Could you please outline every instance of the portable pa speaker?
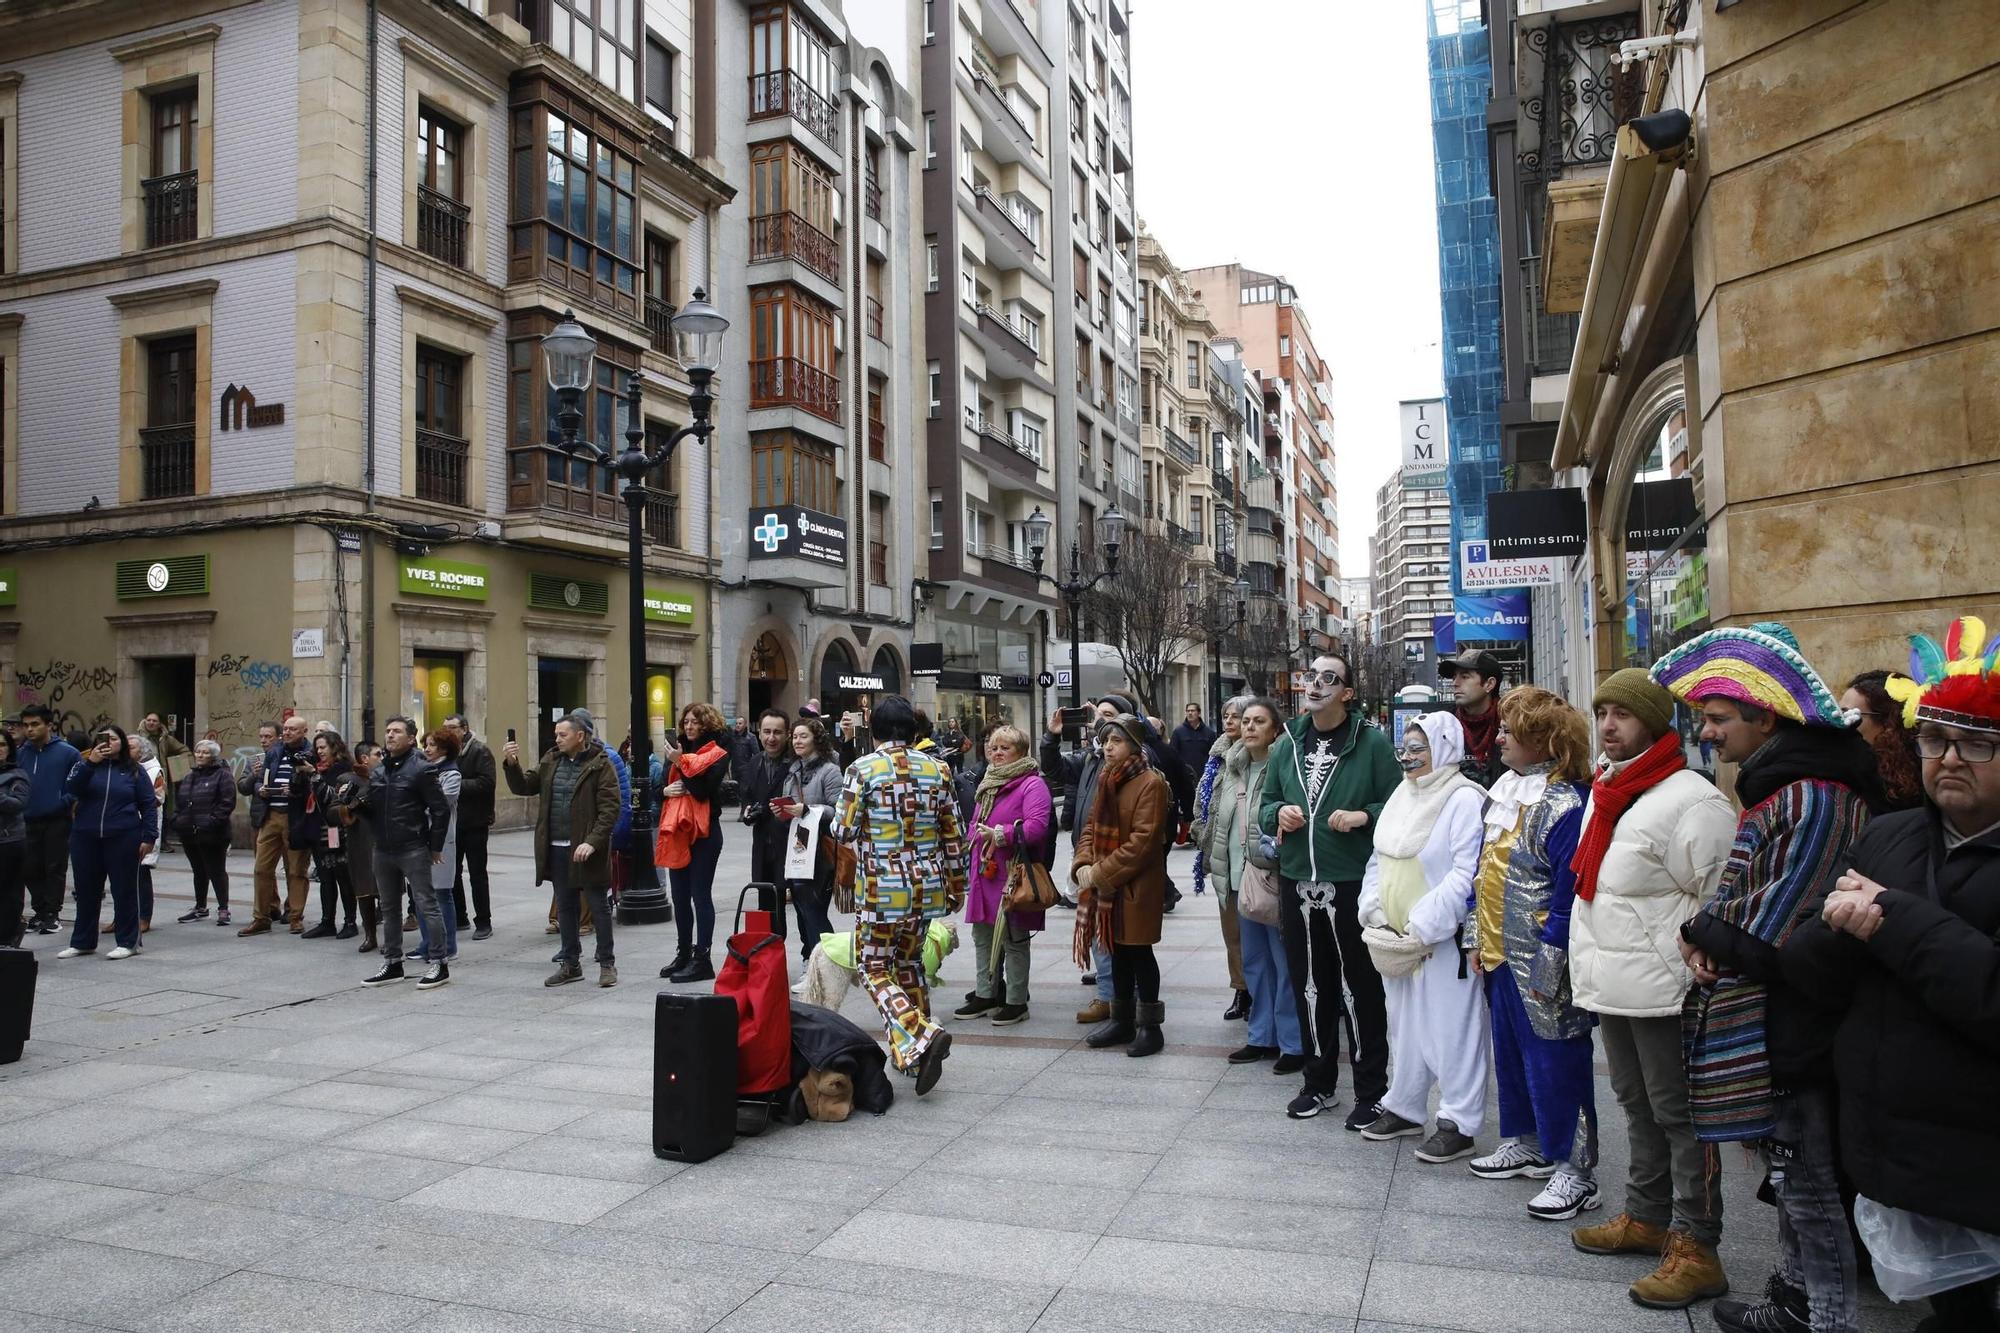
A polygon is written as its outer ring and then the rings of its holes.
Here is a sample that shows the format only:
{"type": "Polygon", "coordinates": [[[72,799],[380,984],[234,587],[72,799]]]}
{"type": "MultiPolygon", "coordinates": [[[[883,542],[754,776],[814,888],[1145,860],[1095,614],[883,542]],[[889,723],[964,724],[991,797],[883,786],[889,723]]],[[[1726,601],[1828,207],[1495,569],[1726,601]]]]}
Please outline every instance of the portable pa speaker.
{"type": "Polygon", "coordinates": [[[737,1047],[737,1006],[728,996],[681,994],[662,991],[656,1000],[653,1129],[653,1146],[656,1156],[690,1162],[704,1161],[732,1147],[736,1131],[737,1047]]]}
{"type": "Polygon", "coordinates": [[[36,955],[25,949],[0,948],[0,1064],[18,1062],[29,1037],[38,966],[36,955]]]}

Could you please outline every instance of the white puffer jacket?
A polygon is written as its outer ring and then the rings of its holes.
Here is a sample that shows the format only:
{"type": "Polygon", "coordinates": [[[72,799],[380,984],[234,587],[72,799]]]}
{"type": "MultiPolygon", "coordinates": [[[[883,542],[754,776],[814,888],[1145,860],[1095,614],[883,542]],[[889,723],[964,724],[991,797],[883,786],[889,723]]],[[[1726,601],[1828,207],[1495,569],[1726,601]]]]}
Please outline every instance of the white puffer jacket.
{"type": "MultiPolygon", "coordinates": [[[[1731,804],[1706,778],[1683,768],[1640,796],[1617,823],[1590,902],[1577,899],[1572,910],[1569,963],[1576,1006],[1596,1013],[1626,1017],[1677,1016],[1692,979],[1678,949],[1678,928],[1714,894],[1733,845],[1737,817],[1731,804]]],[[[1587,805],[1584,828],[1592,816],[1587,805]]]]}

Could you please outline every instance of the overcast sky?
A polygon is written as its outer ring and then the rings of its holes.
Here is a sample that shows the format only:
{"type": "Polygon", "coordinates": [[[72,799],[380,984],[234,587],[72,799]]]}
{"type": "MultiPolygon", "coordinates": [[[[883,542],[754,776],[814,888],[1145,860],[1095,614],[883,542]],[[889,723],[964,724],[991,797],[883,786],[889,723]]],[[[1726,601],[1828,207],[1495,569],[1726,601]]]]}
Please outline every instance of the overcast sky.
{"type": "Polygon", "coordinates": [[[1364,576],[1376,489],[1397,464],[1397,403],[1441,392],[1436,239],[1426,57],[1425,0],[1133,0],[1132,28],[1136,206],[1175,264],[1185,269],[1233,261],[1286,276],[1296,287],[1333,380],[1343,577],[1364,576]]]}

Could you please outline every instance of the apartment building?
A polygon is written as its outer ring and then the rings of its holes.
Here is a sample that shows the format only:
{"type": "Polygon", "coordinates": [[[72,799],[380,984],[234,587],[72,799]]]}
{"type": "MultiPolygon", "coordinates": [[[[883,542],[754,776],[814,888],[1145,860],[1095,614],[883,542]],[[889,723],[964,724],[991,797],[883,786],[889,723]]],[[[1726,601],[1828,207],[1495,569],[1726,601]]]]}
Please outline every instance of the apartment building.
{"type": "MultiPolygon", "coordinates": [[[[1263,392],[1260,445],[1252,456],[1269,480],[1253,475],[1247,481],[1249,497],[1263,497],[1269,505],[1246,499],[1249,537],[1274,537],[1278,548],[1270,569],[1271,591],[1297,612],[1301,642],[1326,647],[1341,629],[1336,475],[1330,376],[1313,340],[1309,321],[1292,285],[1282,277],[1232,264],[1186,271],[1186,276],[1221,336],[1240,345],[1246,365],[1255,371],[1263,392]]],[[[1253,589],[1263,591],[1258,573],[1250,574],[1253,589]]]]}
{"type": "MultiPolygon", "coordinates": [[[[638,430],[657,437],[688,421],[688,384],[663,318],[711,275],[708,236],[732,188],[694,153],[693,16],[681,0],[592,8],[551,0],[454,5],[408,0],[266,0],[224,5],[104,0],[0,15],[1,215],[0,382],[5,384],[0,544],[7,551],[0,684],[8,703],[48,702],[76,727],[159,709],[186,735],[247,744],[258,722],[293,708],[359,735],[393,713],[468,712],[475,729],[546,741],[554,714],[573,706],[616,717],[631,685],[611,609],[626,597],[624,509],[609,469],[588,454],[563,454],[539,339],[571,309],[599,344],[580,435],[613,451],[623,442],[622,390],[635,374],[643,390],[638,430]]],[[[648,678],[659,729],[679,699],[711,696],[717,675],[712,451],[690,442],[649,486],[645,509],[648,678]]],[[[716,386],[725,399],[744,387],[726,372],[716,386]]]]}
{"type": "Polygon", "coordinates": [[[923,272],[921,117],[915,97],[922,35],[880,6],[856,5],[853,25],[838,3],[702,0],[702,48],[713,51],[714,116],[699,150],[742,189],[720,211],[714,244],[718,303],[741,313],[744,336],[734,342],[737,390],[718,407],[719,437],[748,443],[719,474],[717,496],[723,654],[717,701],[727,715],[776,706],[792,713],[813,697],[827,713],[866,712],[879,694],[905,692],[922,603],[920,577],[928,558],[916,535],[926,531],[924,334],[917,275],[923,272]]]}
{"type": "MultiPolygon", "coordinates": [[[[921,3],[925,342],[928,370],[927,466],[930,616],[944,664],[936,682],[936,707],[971,732],[990,720],[1026,721],[1041,712],[1036,685],[1058,610],[1050,585],[1038,576],[1025,522],[1037,509],[1094,550],[1096,522],[1121,484],[1139,512],[1137,342],[1126,19],[1123,0],[1066,6],[1020,0],[921,3]]],[[[1042,559],[1049,573],[1066,557],[1066,541],[1042,559]]]]}
{"type": "Polygon", "coordinates": [[[1373,643],[1391,648],[1384,665],[1395,679],[1381,683],[1394,687],[1410,683],[1436,686],[1434,618],[1453,615],[1451,524],[1452,514],[1449,491],[1442,487],[1407,487],[1397,474],[1389,478],[1377,491],[1375,536],[1371,544],[1372,581],[1366,602],[1373,643]]]}

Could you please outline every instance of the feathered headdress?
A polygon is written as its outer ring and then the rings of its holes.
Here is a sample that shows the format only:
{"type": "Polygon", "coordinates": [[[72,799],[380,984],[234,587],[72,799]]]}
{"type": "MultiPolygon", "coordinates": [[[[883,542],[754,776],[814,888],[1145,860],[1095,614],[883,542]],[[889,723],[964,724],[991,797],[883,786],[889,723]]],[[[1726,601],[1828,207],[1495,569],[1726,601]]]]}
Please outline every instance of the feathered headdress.
{"type": "Polygon", "coordinates": [[[1846,719],[1824,681],[1804,658],[1790,629],[1781,622],[1769,621],[1746,627],[1723,627],[1701,634],[1662,657],[1651,669],[1652,680],[1686,703],[1713,697],[1728,698],[1766,709],[1800,724],[1834,727],[1846,726],[1846,719]]]}
{"type": "Polygon", "coordinates": [[[1982,731],[2000,731],[2000,676],[1994,672],[2000,660],[2000,635],[1988,641],[1984,622],[1976,616],[1963,616],[1952,622],[1942,645],[1925,635],[1911,635],[1910,678],[1891,676],[1885,683],[1885,690],[1903,706],[1905,726],[1915,727],[1920,720],[1982,731]]]}

